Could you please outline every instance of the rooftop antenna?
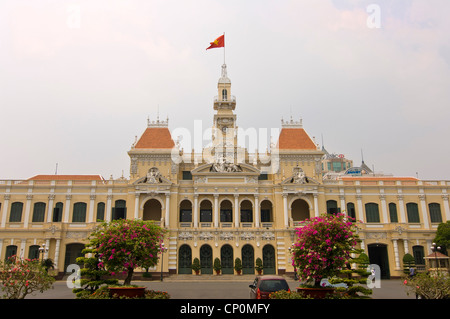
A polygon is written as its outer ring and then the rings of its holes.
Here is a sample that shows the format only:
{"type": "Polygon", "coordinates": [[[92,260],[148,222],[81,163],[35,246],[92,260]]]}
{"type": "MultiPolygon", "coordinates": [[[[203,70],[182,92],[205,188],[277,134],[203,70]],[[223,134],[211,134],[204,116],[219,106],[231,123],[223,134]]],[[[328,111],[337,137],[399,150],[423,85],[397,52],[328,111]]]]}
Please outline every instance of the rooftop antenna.
{"type": "Polygon", "coordinates": [[[59,174],[57,173],[58,171],[58,163],[56,163],[55,175],[59,174]]]}

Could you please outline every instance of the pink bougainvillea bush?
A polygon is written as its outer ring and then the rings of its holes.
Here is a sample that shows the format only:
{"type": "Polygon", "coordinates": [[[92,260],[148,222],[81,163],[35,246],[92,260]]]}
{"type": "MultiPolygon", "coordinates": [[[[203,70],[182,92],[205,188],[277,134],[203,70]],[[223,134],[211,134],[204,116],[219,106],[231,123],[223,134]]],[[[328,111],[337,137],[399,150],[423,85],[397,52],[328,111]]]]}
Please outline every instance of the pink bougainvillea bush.
{"type": "Polygon", "coordinates": [[[153,222],[149,221],[120,219],[112,221],[108,223],[104,223],[95,231],[90,236],[90,246],[95,249],[95,253],[98,257],[98,267],[109,271],[113,275],[123,273],[127,275],[124,281],[124,285],[130,285],[133,274],[135,268],[141,268],[145,269],[156,265],[158,261],[158,254],[160,251],[163,240],[164,230],[153,222]]]}
{"type": "Polygon", "coordinates": [[[322,278],[330,278],[339,274],[340,270],[347,267],[358,241],[355,223],[344,214],[339,214],[333,215],[329,214],[323,216],[305,220],[300,227],[296,229],[296,234],[297,238],[293,248],[293,265],[296,269],[300,279],[309,282],[313,281],[315,286],[318,286],[322,278]]]}

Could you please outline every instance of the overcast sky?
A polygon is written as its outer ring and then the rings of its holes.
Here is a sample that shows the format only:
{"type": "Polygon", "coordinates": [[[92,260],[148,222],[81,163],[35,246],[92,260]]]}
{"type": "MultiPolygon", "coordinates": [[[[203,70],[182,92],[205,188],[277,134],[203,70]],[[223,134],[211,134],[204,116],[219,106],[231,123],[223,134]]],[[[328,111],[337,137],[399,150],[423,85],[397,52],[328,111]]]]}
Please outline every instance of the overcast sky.
{"type": "Polygon", "coordinates": [[[55,0],[1,0],[0,8],[0,179],[26,179],[38,174],[54,174],[58,162],[58,174],[99,174],[105,177],[129,177],[129,150],[135,138],[144,132],[148,118],[155,120],[159,110],[160,119],[168,117],[170,130],[181,128],[193,129],[194,120],[201,120],[204,129],[212,125],[213,102],[223,61],[223,49],[206,50],[210,42],[225,32],[226,61],[236,101],[237,124],[242,128],[281,128],[281,118],[302,118],[305,130],[330,152],[343,154],[357,165],[361,164],[361,149],[366,164],[377,171],[400,176],[418,176],[423,179],[450,179],[450,18],[450,0],[369,0],[220,1],[208,0],[177,1],[55,0]]]}

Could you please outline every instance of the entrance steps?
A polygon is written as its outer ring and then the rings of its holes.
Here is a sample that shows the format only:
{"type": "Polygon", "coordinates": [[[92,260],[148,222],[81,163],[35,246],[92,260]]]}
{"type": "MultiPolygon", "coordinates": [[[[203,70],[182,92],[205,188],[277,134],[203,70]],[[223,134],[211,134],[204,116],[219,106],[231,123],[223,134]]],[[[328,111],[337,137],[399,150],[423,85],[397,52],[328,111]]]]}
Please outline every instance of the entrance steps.
{"type": "MultiPolygon", "coordinates": [[[[163,278],[164,282],[215,282],[219,281],[224,282],[248,282],[250,285],[254,280],[257,275],[223,275],[203,274],[199,275],[180,274],[172,275],[163,278]]],[[[291,276],[283,276],[287,280],[291,279],[291,276]]]]}

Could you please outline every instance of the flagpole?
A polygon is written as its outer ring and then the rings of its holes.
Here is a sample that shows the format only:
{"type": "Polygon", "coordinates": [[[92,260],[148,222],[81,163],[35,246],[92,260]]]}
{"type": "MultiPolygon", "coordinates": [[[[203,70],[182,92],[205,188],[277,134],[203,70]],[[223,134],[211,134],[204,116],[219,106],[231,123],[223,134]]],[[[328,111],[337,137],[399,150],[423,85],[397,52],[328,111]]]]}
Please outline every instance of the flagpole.
{"type": "Polygon", "coordinates": [[[225,61],[225,32],[223,33],[224,37],[224,64],[226,64],[225,61]]]}

